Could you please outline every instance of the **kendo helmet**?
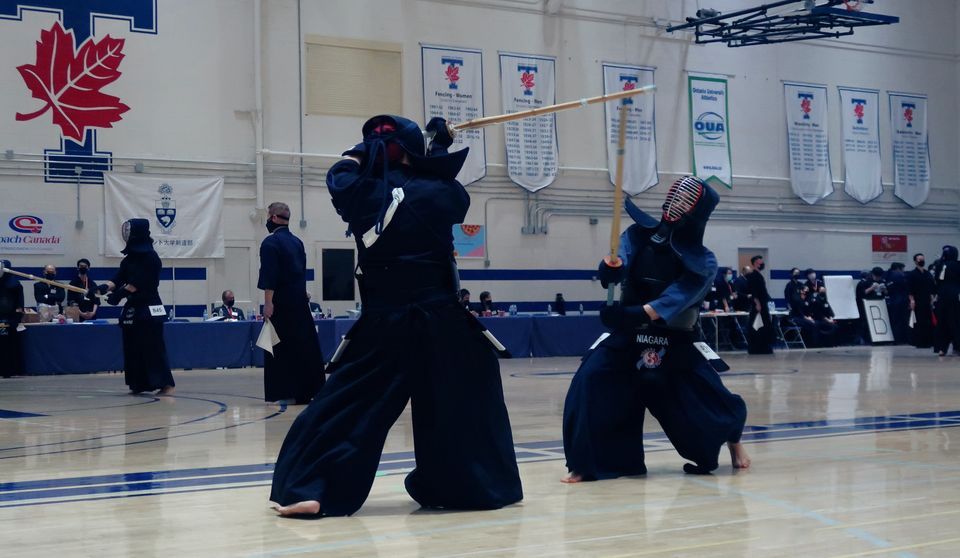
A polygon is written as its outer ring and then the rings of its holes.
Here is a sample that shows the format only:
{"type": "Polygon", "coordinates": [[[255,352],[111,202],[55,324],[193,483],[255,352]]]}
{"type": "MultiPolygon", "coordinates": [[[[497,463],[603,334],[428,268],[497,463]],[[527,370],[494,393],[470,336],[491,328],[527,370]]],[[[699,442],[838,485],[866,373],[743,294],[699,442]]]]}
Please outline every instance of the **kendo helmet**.
{"type": "Polygon", "coordinates": [[[404,153],[408,155],[410,166],[417,170],[430,173],[445,179],[455,179],[465,161],[470,148],[465,148],[452,153],[428,154],[422,131],[416,122],[396,115],[378,115],[368,120],[361,128],[368,157],[373,152],[374,161],[379,162],[380,153],[378,151],[381,141],[388,160],[392,163],[398,162],[404,153]]]}

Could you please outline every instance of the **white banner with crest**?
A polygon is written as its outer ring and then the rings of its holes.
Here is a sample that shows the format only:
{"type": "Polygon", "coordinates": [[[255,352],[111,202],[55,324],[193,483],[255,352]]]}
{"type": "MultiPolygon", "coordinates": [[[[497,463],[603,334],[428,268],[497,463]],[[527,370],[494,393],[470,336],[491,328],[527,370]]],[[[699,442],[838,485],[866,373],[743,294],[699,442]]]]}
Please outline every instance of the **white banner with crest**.
{"type": "Polygon", "coordinates": [[[843,128],[844,188],[846,193],[864,205],[882,194],[882,168],[879,127],[879,91],[874,90],[839,87],[843,128]]]}
{"type": "Polygon", "coordinates": [[[149,220],[154,247],[161,258],[224,258],[224,239],[222,223],[223,201],[223,177],[167,177],[105,173],[105,256],[122,257],[121,251],[125,246],[121,230],[122,223],[131,218],[144,218],[149,220]]]}
{"type": "Polygon", "coordinates": [[[801,83],[784,82],[785,107],[787,126],[791,185],[795,195],[807,203],[812,205],[833,193],[832,175],[830,166],[827,121],[827,90],[825,86],[801,83]]]}
{"type": "MultiPolygon", "coordinates": [[[[658,184],[658,177],[655,130],[654,94],[642,94],[622,101],[628,106],[628,119],[624,163],[623,190],[632,195],[638,194],[658,184]]],[[[648,67],[603,63],[604,94],[635,89],[654,84],[654,68],[648,67]]],[[[615,180],[617,147],[619,130],[619,102],[606,102],[605,107],[608,167],[611,183],[615,180]]]]}
{"type": "Polygon", "coordinates": [[[911,94],[888,92],[889,97],[895,176],[895,195],[912,207],[917,207],[926,201],[930,190],[930,163],[927,121],[927,96],[911,94]]]}
{"type": "MultiPolygon", "coordinates": [[[[508,173],[512,181],[531,192],[535,192],[550,185],[556,178],[558,166],[558,145],[555,113],[504,123],[508,173]]],[[[503,112],[510,113],[556,104],[555,69],[555,58],[551,57],[504,53],[500,53],[501,92],[503,112]]]]}

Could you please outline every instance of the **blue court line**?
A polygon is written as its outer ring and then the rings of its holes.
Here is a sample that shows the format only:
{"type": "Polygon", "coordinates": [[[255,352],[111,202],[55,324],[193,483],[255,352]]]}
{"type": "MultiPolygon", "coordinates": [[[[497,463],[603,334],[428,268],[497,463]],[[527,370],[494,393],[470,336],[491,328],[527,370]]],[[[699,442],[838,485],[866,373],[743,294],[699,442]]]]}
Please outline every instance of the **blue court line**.
{"type": "Polygon", "coordinates": [[[0,419],[17,419],[22,418],[35,417],[46,416],[46,415],[35,413],[22,412],[9,410],[0,409],[0,419]]]}
{"type": "MultiPolygon", "coordinates": [[[[129,495],[153,495],[153,491],[182,488],[208,487],[212,490],[221,485],[239,483],[268,483],[272,477],[273,464],[260,464],[117,474],[70,478],[0,483],[0,502],[11,502],[0,507],[14,507],[20,505],[33,505],[38,502],[24,503],[29,500],[44,499],[46,503],[52,503],[48,498],[74,498],[81,495],[89,497],[65,501],[83,501],[100,499],[119,492],[129,495]]],[[[761,442],[888,431],[954,427],[960,426],[960,411],[939,411],[910,414],[832,420],[792,422],[770,425],[747,426],[743,437],[744,441],[761,442]]],[[[515,444],[517,459],[562,460],[562,440],[526,442],[515,444]],[[536,452],[558,450],[554,456],[536,452]]],[[[382,454],[378,474],[396,474],[415,467],[415,457],[412,451],[382,454]]],[[[644,440],[656,441],[667,440],[662,432],[644,434],[644,440]]],[[[647,448],[647,452],[668,451],[670,447],[659,446],[647,448]]],[[[282,410],[260,420],[265,420],[286,411],[282,410]]]]}

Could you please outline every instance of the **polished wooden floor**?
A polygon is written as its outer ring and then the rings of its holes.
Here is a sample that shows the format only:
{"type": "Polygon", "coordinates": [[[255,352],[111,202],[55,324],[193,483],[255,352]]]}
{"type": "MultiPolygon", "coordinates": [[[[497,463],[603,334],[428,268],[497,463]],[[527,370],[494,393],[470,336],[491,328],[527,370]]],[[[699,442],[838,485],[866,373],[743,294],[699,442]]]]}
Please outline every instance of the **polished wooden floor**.
{"type": "MultiPolygon", "coordinates": [[[[174,398],[126,396],[121,376],[109,374],[0,380],[0,556],[387,556],[803,556],[960,556],[960,361],[957,357],[939,358],[924,350],[884,347],[782,352],[770,357],[727,356],[734,370],[724,375],[727,385],[746,399],[750,412],[745,440],[755,462],[751,470],[733,473],[725,456],[716,475],[695,478],[681,473],[682,460],[661,436],[649,437],[648,476],[576,485],[562,485],[561,415],[565,391],[579,360],[568,358],[503,361],[504,382],[526,496],[521,504],[493,512],[449,513],[419,511],[403,490],[403,474],[413,465],[409,414],[405,414],[391,432],[373,491],[364,508],[353,517],[304,521],[278,518],[266,507],[271,466],[286,431],[300,407],[284,408],[260,402],[262,372],[258,369],[175,372],[179,390],[174,398]]],[[[658,425],[650,418],[646,429],[658,433],[658,425]]]]}

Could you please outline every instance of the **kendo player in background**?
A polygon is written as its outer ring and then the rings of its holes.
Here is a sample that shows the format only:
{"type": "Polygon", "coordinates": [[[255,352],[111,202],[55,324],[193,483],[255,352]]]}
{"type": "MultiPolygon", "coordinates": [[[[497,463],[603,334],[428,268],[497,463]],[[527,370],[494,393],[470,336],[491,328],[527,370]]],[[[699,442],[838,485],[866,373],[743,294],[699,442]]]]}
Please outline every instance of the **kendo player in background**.
{"type": "Polygon", "coordinates": [[[929,348],[933,346],[933,302],[936,289],[935,281],[926,268],[925,254],[919,253],[914,255],[913,260],[916,267],[906,274],[909,290],[909,302],[911,311],[914,312],[915,322],[912,329],[911,344],[918,348],[929,348]]]}
{"type": "Polygon", "coordinates": [[[954,353],[960,356],[960,262],[958,262],[958,247],[948,245],[943,247],[941,259],[935,278],[937,285],[937,295],[936,310],[937,324],[935,334],[935,351],[941,356],[945,356],[949,350],[952,343],[954,353]]]}
{"type": "Polygon", "coordinates": [[[175,384],[169,364],[164,338],[163,329],[168,316],[158,293],[162,263],[153,246],[148,219],[135,218],[124,222],[121,232],[126,243],[118,272],[113,278],[88,292],[88,297],[93,298],[97,292],[108,295],[106,300],[108,304],[115,305],[126,299],[119,322],[122,334],[125,381],[132,394],[158,390],[161,395],[173,394],[175,384]]]}
{"type": "MultiPolygon", "coordinates": [[[[18,278],[11,274],[3,274],[0,278],[0,376],[7,378],[16,375],[22,375],[24,371],[20,336],[17,330],[23,316],[24,298],[24,293],[22,285],[18,278]]],[[[11,268],[13,264],[8,260],[0,260],[0,264],[4,269],[11,268]]]]}
{"type": "Polygon", "coordinates": [[[746,276],[751,303],[749,311],[750,313],[747,326],[748,354],[772,354],[775,335],[769,308],[770,296],[766,286],[766,282],[762,272],[765,268],[763,256],[757,255],[751,258],[753,271],[746,276]],[[759,324],[759,328],[754,326],[759,324]]]}
{"type": "Polygon", "coordinates": [[[268,220],[265,226],[270,234],[261,243],[258,288],[264,291],[264,318],[271,320],[280,342],[273,348],[273,354],[265,353],[264,378],[265,402],[284,401],[299,405],[307,404],[317,393],[325,381],[323,355],[308,303],[306,284],[306,257],[303,242],[289,231],[290,210],[286,203],[275,202],[268,205],[268,220]]]}
{"type": "Polygon", "coordinates": [[[327,182],[334,206],[354,236],[358,250],[357,275],[363,311],[332,359],[328,383],[291,426],[275,466],[271,497],[281,515],[346,516],[358,511],[370,492],[387,432],[411,399],[416,467],[405,479],[406,490],[422,507],[464,510],[497,509],[523,499],[496,351],[476,318],[459,303],[451,226],[464,221],[470,198],[456,178],[469,150],[446,153],[453,141],[442,118],[432,119],[426,130],[436,133],[428,151],[417,123],[398,116],[376,116],[362,126],[363,142],[344,153],[345,158],[329,169],[327,182]]]}
{"type": "Polygon", "coordinates": [[[643,443],[644,410],[649,409],[681,456],[693,462],[683,465],[687,473],[706,474],[718,467],[718,455],[723,444],[728,443],[734,468],[748,468],[751,462],[740,441],[747,413],[743,399],[727,390],[714,369],[693,345],[698,309],[716,277],[717,263],[714,254],[701,244],[705,226],[720,197],[700,179],[690,176],[677,180],[669,189],[659,222],[627,200],[626,209],[635,222],[621,235],[620,267],[610,267],[605,260],[600,264],[599,276],[603,285],[623,282],[621,302],[601,308],[601,321],[613,332],[585,357],[569,388],[564,406],[563,437],[569,475],[564,481],[569,483],[645,474],[643,443]]]}

